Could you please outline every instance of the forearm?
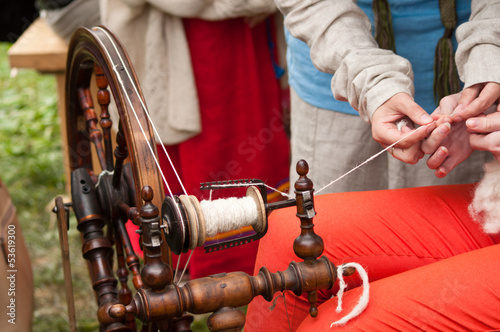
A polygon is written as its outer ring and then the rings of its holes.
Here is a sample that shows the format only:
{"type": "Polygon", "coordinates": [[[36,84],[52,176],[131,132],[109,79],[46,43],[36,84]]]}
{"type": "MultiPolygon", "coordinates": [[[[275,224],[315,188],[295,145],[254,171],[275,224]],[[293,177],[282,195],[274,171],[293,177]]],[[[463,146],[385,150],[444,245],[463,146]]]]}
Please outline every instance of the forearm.
{"type": "Polygon", "coordinates": [[[397,93],[402,92],[413,95],[412,71],[410,63],[405,59],[396,55],[390,51],[379,49],[370,31],[371,25],[366,15],[356,4],[354,0],[337,0],[333,1],[315,0],[274,0],[285,16],[285,25],[293,36],[307,43],[311,50],[311,58],[314,65],[320,70],[331,74],[335,73],[332,83],[332,89],[336,98],[340,100],[347,100],[367,121],[381,104],[397,93]]]}

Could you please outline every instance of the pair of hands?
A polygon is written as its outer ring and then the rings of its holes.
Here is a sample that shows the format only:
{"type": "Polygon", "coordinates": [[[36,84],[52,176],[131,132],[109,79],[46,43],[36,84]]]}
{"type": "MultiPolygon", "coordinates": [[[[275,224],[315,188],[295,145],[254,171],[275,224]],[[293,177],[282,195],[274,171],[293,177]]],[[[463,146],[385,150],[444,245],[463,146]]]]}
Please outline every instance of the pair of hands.
{"type": "Polygon", "coordinates": [[[405,136],[410,135],[397,144],[391,152],[395,158],[407,163],[415,164],[427,154],[431,156],[427,161],[427,167],[435,170],[435,175],[440,178],[444,177],[456,166],[469,157],[473,150],[488,150],[500,161],[500,106],[494,105],[500,99],[500,84],[491,82],[474,85],[457,94],[451,95],[442,99],[439,106],[430,116],[405,93],[396,94],[377,109],[372,118],[372,134],[374,139],[385,148],[405,136]],[[407,124],[398,128],[397,123],[405,118],[407,124]],[[414,124],[421,126],[414,130],[414,124]]]}

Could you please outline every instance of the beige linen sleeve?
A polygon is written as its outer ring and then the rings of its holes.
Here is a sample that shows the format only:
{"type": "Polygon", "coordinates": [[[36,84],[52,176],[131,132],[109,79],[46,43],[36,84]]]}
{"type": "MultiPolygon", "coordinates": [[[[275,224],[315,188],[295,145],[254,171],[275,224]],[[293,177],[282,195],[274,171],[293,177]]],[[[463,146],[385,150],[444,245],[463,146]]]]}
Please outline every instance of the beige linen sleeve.
{"type": "Polygon", "coordinates": [[[311,58],[314,65],[320,70],[334,75],[331,86],[336,99],[347,101],[355,108],[366,121],[370,119],[377,108],[395,94],[402,92],[406,93],[413,97],[414,93],[412,68],[409,61],[387,50],[379,49],[371,33],[371,26],[367,17],[354,0],[275,0],[277,6],[285,16],[285,25],[293,36],[307,43],[311,50],[311,58]]]}
{"type": "Polygon", "coordinates": [[[456,60],[459,73],[461,80],[465,82],[465,88],[478,83],[489,82],[500,82],[500,0],[473,0],[471,7],[472,12],[469,22],[463,24],[458,27],[456,34],[459,45],[456,54],[456,60]]]}

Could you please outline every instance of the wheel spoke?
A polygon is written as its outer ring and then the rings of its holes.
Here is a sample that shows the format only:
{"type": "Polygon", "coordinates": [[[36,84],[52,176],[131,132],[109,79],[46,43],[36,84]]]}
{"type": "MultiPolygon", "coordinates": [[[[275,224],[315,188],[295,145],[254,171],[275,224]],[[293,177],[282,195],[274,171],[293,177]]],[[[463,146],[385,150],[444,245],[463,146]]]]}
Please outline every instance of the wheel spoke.
{"type": "Polygon", "coordinates": [[[118,134],[117,132],[116,141],[117,145],[114,152],[115,159],[114,171],[112,183],[114,188],[119,188],[120,184],[121,176],[123,170],[123,166],[124,162],[128,155],[128,151],[125,138],[122,131],[122,126],[120,122],[118,134]]]}
{"type": "MultiPolygon", "coordinates": [[[[127,305],[131,302],[132,298],[132,294],[128,286],[128,277],[129,273],[126,265],[124,253],[123,249],[123,245],[120,234],[117,227],[115,230],[115,244],[117,257],[118,267],[116,274],[120,283],[120,289],[118,295],[119,300],[121,304],[127,305]]],[[[136,331],[135,317],[131,314],[126,314],[126,324],[132,331],[136,331]]],[[[116,221],[119,223],[122,223],[121,219],[116,221]]]]}
{"type": "Polygon", "coordinates": [[[78,96],[80,103],[81,108],[83,111],[87,125],[90,140],[94,143],[96,150],[98,159],[100,163],[102,170],[108,170],[106,163],[104,150],[102,144],[102,133],[97,127],[98,120],[94,109],[90,89],[87,87],[82,87],[78,89],[78,96]]]}
{"type": "Polygon", "coordinates": [[[107,166],[107,171],[112,171],[113,162],[112,139],[111,131],[112,123],[109,112],[108,107],[110,103],[110,93],[107,88],[108,86],[108,82],[101,67],[95,63],[94,70],[96,78],[96,83],[99,89],[97,93],[97,99],[101,109],[100,118],[101,116],[100,124],[102,131],[104,143],[105,153],[105,158],[107,166]]]}
{"type": "Polygon", "coordinates": [[[119,236],[121,244],[125,251],[126,258],[126,262],[130,271],[131,271],[133,276],[132,279],[135,288],[139,289],[143,287],[143,284],[140,273],[140,261],[138,257],[135,253],[131,244],[130,239],[126,230],[123,220],[118,220],[117,225],[117,232],[119,236]]]}

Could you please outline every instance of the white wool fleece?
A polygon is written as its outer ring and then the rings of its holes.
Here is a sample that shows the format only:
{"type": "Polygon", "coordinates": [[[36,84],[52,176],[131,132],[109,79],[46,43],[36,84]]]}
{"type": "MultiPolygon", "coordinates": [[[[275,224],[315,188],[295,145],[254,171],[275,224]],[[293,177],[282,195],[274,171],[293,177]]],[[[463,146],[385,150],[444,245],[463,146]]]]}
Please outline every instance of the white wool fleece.
{"type": "Polygon", "coordinates": [[[474,197],[469,207],[469,213],[474,219],[483,225],[483,229],[486,233],[491,234],[500,232],[500,162],[495,159],[494,160],[485,164],[485,173],[483,178],[478,185],[475,191],[474,197]]]}

